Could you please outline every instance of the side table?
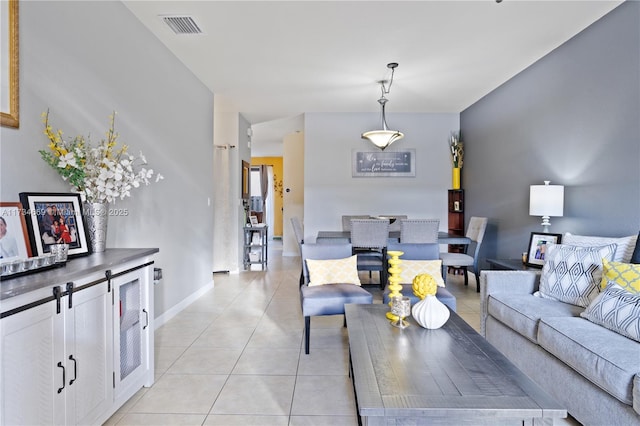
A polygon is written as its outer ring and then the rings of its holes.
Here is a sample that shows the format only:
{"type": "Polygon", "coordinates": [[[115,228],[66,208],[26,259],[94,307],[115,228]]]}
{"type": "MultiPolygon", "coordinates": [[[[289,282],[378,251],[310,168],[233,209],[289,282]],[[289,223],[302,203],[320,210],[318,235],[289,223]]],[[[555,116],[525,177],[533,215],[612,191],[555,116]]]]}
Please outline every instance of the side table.
{"type": "Polygon", "coordinates": [[[540,272],[542,268],[532,267],[524,264],[521,259],[486,259],[487,263],[489,263],[491,270],[499,270],[522,271],[527,271],[540,272]]]}

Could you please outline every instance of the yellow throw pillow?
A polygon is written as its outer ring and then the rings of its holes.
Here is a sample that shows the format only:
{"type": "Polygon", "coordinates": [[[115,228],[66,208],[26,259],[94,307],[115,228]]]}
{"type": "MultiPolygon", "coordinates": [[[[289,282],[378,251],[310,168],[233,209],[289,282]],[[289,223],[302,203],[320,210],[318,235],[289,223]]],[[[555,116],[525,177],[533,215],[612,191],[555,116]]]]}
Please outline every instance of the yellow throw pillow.
{"type": "Polygon", "coordinates": [[[614,282],[628,292],[636,294],[640,294],[640,264],[633,264],[611,261],[603,259],[603,274],[601,282],[601,290],[604,290],[609,282],[614,282]]]}
{"type": "Polygon", "coordinates": [[[361,285],[358,274],[357,267],[357,255],[342,259],[318,260],[306,259],[306,263],[309,274],[309,286],[314,286],[328,284],[350,284],[361,285]]]}
{"type": "Polygon", "coordinates": [[[400,284],[411,284],[416,276],[422,274],[431,274],[439,287],[446,287],[442,275],[442,260],[405,260],[401,259],[399,266],[401,270],[400,279],[401,277],[400,284]]]}

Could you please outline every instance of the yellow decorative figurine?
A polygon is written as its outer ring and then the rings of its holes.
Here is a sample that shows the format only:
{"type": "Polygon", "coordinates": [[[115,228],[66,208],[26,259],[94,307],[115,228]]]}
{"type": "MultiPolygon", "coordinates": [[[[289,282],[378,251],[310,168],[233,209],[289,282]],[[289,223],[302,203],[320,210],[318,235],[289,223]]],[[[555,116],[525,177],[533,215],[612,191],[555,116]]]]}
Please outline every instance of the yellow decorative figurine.
{"type": "MultiPolygon", "coordinates": [[[[401,262],[400,257],[405,253],[401,251],[388,251],[387,254],[390,258],[387,262],[392,266],[388,269],[389,275],[389,288],[391,292],[389,295],[390,300],[389,304],[390,308],[394,297],[399,297],[403,295],[399,292],[403,287],[399,284],[401,279],[400,280],[401,268],[398,266],[401,262]]],[[[398,317],[389,311],[386,315],[388,319],[393,321],[397,321],[398,317]]]]}

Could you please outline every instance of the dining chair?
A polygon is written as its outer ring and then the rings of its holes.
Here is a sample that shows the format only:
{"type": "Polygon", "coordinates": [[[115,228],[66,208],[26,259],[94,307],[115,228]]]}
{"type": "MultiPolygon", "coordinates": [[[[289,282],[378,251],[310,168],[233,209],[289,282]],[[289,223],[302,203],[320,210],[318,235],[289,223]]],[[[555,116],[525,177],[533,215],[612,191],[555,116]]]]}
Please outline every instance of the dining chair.
{"type": "Polygon", "coordinates": [[[372,294],[357,284],[331,283],[320,285],[309,285],[310,272],[307,263],[307,259],[318,260],[345,259],[352,256],[352,244],[312,244],[304,243],[301,247],[303,266],[304,283],[300,287],[300,297],[303,315],[305,322],[305,353],[309,355],[310,339],[310,317],[315,316],[323,316],[345,314],[345,304],[370,304],[374,301],[372,294]]]}
{"type": "Polygon", "coordinates": [[[369,271],[370,275],[372,271],[378,271],[380,279],[380,287],[383,288],[386,282],[386,269],[387,271],[386,249],[389,237],[389,221],[377,219],[351,219],[351,242],[353,249],[353,254],[357,255],[357,263],[359,271],[369,271]]]}
{"type": "MultiPolygon", "coordinates": [[[[400,251],[404,253],[400,257],[401,262],[398,267],[402,269],[402,261],[413,260],[439,260],[439,243],[388,243],[387,252],[394,251],[400,251]]],[[[445,287],[437,287],[436,297],[453,311],[455,312],[457,308],[457,304],[455,296],[448,291],[445,287]]],[[[411,299],[411,305],[417,303],[420,299],[413,294],[412,282],[401,282],[402,290],[400,290],[402,295],[411,299]]],[[[383,293],[383,304],[388,304],[390,300],[389,295],[391,292],[387,284],[383,293]]]]}
{"type": "Polygon", "coordinates": [[[343,215],[342,218],[342,230],[345,231],[351,231],[351,220],[354,219],[369,219],[372,217],[369,215],[343,215]]]}
{"type": "Polygon", "coordinates": [[[464,282],[466,287],[468,284],[468,267],[472,267],[476,278],[477,292],[480,292],[480,286],[478,264],[480,248],[485,234],[488,218],[484,217],[471,217],[466,232],[466,237],[470,239],[470,244],[464,246],[464,253],[460,253],[440,252],[440,259],[442,259],[443,276],[446,283],[446,276],[448,267],[454,267],[462,269],[464,274],[464,282]],[[473,255],[468,254],[473,252],[473,255]]]}
{"type": "MultiPolygon", "coordinates": [[[[301,251],[301,247],[304,242],[303,225],[298,217],[292,217],[291,220],[296,240],[298,244],[299,250],[301,257],[301,262],[303,265],[304,261],[302,259],[301,251]]],[[[301,264],[300,284],[301,286],[304,282],[303,267],[301,264]]]]}
{"type": "Polygon", "coordinates": [[[400,243],[435,243],[438,241],[439,219],[400,219],[400,243]]]}
{"type": "Polygon", "coordinates": [[[390,232],[395,231],[400,231],[400,222],[402,219],[406,219],[409,217],[406,215],[379,215],[376,217],[383,218],[390,218],[390,225],[389,230],[390,232]]]}

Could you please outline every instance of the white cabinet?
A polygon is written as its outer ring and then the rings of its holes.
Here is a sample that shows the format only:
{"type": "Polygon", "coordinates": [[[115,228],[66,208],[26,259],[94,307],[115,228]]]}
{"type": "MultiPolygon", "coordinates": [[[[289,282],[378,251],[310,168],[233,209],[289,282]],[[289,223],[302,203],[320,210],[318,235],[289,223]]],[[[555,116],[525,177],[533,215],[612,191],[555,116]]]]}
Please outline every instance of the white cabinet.
{"type": "Polygon", "coordinates": [[[71,276],[74,280],[37,291],[37,300],[29,301],[29,294],[21,295],[19,305],[13,299],[3,300],[0,324],[0,425],[38,425],[42,424],[79,425],[102,424],[141,387],[153,385],[153,367],[152,288],[152,263],[146,258],[144,262],[127,262],[122,265],[103,269],[93,268],[90,274],[71,276]]]}

